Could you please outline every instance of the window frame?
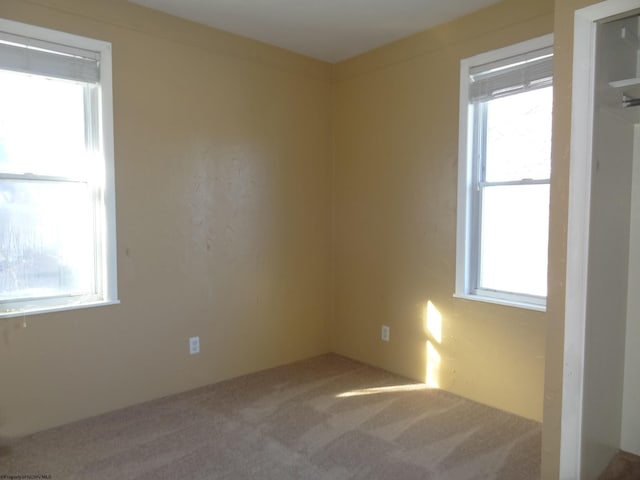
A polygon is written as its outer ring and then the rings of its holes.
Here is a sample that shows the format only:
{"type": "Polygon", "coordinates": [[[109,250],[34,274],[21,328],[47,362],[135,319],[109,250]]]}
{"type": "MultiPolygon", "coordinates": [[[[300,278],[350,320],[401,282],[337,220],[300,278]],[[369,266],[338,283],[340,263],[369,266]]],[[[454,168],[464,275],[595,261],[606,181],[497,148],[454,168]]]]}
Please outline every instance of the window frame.
{"type": "MultiPolygon", "coordinates": [[[[85,124],[89,123],[92,127],[85,133],[89,135],[88,142],[95,147],[97,163],[92,176],[93,180],[86,180],[93,190],[95,199],[90,206],[93,211],[95,262],[94,277],[95,291],[88,295],[63,295],[40,298],[14,298],[0,302],[0,319],[5,318],[115,304],[119,304],[117,286],[117,262],[113,118],[112,69],[111,43],[99,40],[0,18],[0,33],[24,37],[31,41],[39,48],[50,46],[52,51],[65,52],[78,49],[95,53],[98,57],[99,79],[91,92],[85,88],[85,124]]],[[[19,180],[73,182],[78,181],[74,176],[36,175],[25,172],[16,174],[2,174],[2,178],[19,180]]],[[[0,70],[20,71],[9,67],[0,58],[0,70]]],[[[32,73],[33,75],[47,77],[46,73],[32,73]]]]}
{"type": "Polygon", "coordinates": [[[550,184],[550,179],[540,180],[523,179],[514,181],[494,182],[485,182],[481,170],[485,163],[486,139],[486,103],[475,109],[470,100],[470,72],[472,68],[518,56],[540,49],[553,47],[553,33],[460,60],[459,154],[457,202],[456,276],[454,297],[546,312],[546,297],[483,288],[479,286],[480,249],[482,194],[481,182],[484,186],[503,185],[525,185],[550,184]]]}

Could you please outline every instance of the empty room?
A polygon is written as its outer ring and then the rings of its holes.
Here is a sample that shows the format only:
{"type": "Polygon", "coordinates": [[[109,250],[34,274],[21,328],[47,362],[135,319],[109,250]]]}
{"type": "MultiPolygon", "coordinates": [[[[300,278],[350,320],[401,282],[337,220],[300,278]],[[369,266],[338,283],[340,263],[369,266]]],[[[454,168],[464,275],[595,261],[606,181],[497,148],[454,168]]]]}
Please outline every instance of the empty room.
{"type": "Polygon", "coordinates": [[[279,0],[0,0],[0,478],[107,479],[575,479],[640,477],[640,383],[637,378],[640,322],[633,287],[640,274],[640,257],[633,247],[640,226],[640,49],[638,0],[399,0],[301,1],[279,0]]]}

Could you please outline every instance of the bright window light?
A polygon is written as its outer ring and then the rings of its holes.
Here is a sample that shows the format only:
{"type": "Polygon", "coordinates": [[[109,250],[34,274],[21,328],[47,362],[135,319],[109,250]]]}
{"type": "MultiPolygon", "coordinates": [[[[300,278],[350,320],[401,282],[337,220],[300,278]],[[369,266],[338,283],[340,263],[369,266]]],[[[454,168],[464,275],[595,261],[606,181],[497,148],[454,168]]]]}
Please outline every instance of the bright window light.
{"type": "Polygon", "coordinates": [[[0,316],[19,315],[117,302],[115,271],[115,237],[111,110],[110,49],[106,43],[22,24],[0,20],[0,316]],[[32,42],[40,46],[34,50],[32,42]]]}
{"type": "Polygon", "coordinates": [[[552,85],[552,37],[547,36],[461,61],[461,118],[458,202],[458,222],[456,296],[469,299],[486,301],[542,310],[546,307],[550,171],[551,167],[552,85]]]}

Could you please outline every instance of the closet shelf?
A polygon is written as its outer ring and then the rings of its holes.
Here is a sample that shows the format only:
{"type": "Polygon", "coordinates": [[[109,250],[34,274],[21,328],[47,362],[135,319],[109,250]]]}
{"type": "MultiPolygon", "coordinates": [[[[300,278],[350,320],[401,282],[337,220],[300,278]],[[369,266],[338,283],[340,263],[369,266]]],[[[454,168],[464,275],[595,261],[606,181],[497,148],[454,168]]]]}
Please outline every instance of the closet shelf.
{"type": "Polygon", "coordinates": [[[620,80],[609,82],[609,85],[614,88],[619,89],[631,87],[638,86],[640,85],[640,77],[634,77],[636,78],[632,78],[620,80]]]}
{"type": "Polygon", "coordinates": [[[613,95],[608,96],[607,102],[609,106],[617,115],[634,124],[640,124],[640,107],[635,100],[640,98],[640,77],[609,82],[609,86],[612,88],[611,92],[613,95]]]}

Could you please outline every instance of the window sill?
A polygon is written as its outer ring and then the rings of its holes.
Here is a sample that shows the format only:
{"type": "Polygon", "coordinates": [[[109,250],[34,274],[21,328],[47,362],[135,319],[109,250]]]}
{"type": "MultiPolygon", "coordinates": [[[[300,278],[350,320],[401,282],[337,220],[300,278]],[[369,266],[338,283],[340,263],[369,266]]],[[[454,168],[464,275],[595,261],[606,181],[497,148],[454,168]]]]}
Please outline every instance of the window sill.
{"type": "Polygon", "coordinates": [[[461,299],[501,305],[515,308],[519,308],[542,312],[546,312],[546,304],[542,305],[518,301],[479,295],[475,294],[466,294],[454,293],[453,297],[461,299]]]}
{"type": "Polygon", "coordinates": [[[16,309],[4,312],[0,312],[0,319],[16,317],[21,317],[39,314],[51,313],[74,310],[112,305],[116,305],[121,302],[118,300],[109,300],[105,301],[97,301],[82,303],[72,304],[53,306],[49,305],[38,308],[37,307],[21,310],[16,309]]]}

